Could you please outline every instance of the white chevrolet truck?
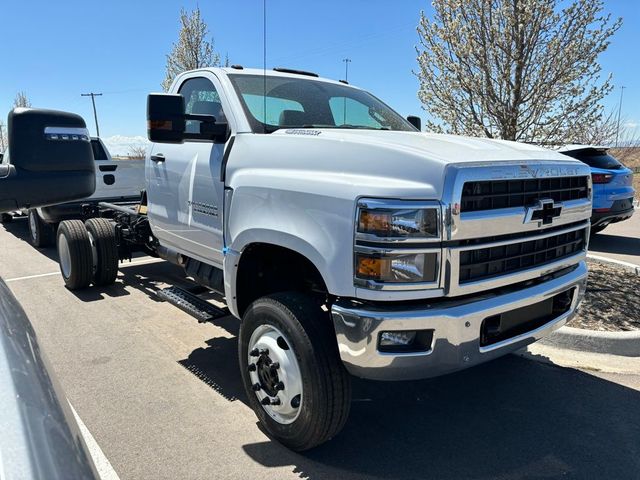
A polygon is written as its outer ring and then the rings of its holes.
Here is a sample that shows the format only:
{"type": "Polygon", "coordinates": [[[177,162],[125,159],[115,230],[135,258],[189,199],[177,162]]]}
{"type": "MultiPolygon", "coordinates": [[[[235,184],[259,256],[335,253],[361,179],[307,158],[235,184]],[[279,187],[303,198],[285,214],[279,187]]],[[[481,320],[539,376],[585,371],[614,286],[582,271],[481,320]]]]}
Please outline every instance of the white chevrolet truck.
{"type": "MultiPolygon", "coordinates": [[[[367,91],[309,73],[284,69],[266,72],[235,67],[189,71],[177,77],[169,94],[151,94],[148,101],[148,135],[153,144],[146,161],[146,191],[139,203],[129,206],[101,203],[101,218],[61,222],[57,238],[61,270],[69,289],[113,283],[120,262],[140,250],[180,265],[200,285],[223,294],[230,313],[241,320],[239,348],[240,371],[250,404],[269,434],[294,450],[310,449],[337,434],[347,419],[350,403],[350,375],[377,380],[410,380],[440,375],[480,364],[536,341],[563,325],[573,314],[584,293],[587,275],[585,260],[591,216],[591,178],[588,166],[550,150],[511,142],[420,133],[416,116],[406,120],[367,91]]],[[[172,290],[165,296],[189,311],[207,310],[189,292],[172,290]]]]}

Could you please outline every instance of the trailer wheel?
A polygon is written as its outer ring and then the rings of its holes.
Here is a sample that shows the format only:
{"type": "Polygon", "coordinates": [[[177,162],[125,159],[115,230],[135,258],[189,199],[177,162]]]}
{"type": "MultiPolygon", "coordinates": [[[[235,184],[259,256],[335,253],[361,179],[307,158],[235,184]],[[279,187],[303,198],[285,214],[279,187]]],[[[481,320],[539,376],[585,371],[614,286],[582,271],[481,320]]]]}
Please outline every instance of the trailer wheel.
{"type": "Polygon", "coordinates": [[[68,220],[60,223],[57,234],[57,246],[61,272],[67,288],[71,290],[75,290],[86,288],[91,283],[93,270],[93,258],[89,236],[84,224],[79,220],[68,220]]]}
{"type": "Polygon", "coordinates": [[[117,276],[119,259],[115,228],[112,223],[103,218],[93,218],[86,221],[85,225],[89,235],[93,258],[93,283],[98,286],[109,285],[115,282],[117,276]]]}
{"type": "Polygon", "coordinates": [[[4,224],[9,223],[13,221],[13,217],[11,214],[7,213],[2,213],[0,217],[0,223],[4,224]]]}
{"type": "Polygon", "coordinates": [[[244,313],[239,336],[239,356],[242,379],[251,406],[268,433],[287,447],[297,451],[310,449],[330,439],[340,431],[346,422],[350,410],[351,394],[350,377],[340,360],[334,331],[328,315],[313,298],[305,294],[289,292],[276,294],[258,299],[244,313]]]}
{"type": "Polygon", "coordinates": [[[51,246],[55,243],[55,228],[54,226],[43,221],[38,214],[36,209],[28,209],[28,221],[30,237],[30,241],[33,246],[37,248],[43,248],[51,246]]]}

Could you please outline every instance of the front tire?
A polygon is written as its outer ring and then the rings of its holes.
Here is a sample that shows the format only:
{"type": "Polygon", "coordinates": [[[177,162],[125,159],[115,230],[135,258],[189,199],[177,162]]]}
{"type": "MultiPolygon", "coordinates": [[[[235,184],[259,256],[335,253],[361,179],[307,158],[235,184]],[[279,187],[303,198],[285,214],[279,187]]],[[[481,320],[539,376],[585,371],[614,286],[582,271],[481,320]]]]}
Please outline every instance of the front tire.
{"type": "Polygon", "coordinates": [[[350,377],[340,360],[335,336],[329,315],[314,298],[305,294],[291,292],[276,294],[256,300],[244,313],[239,336],[239,356],[242,379],[251,406],[268,433],[291,450],[302,451],[312,448],[332,438],[343,428],[349,414],[351,398],[351,388],[350,377]]]}
{"type": "Polygon", "coordinates": [[[37,248],[45,248],[53,245],[55,241],[55,228],[54,226],[43,221],[38,214],[36,209],[28,209],[28,221],[30,237],[30,241],[33,246],[37,248]]]}
{"type": "Polygon", "coordinates": [[[93,257],[88,233],[82,221],[78,220],[68,220],[60,223],[57,234],[57,247],[61,272],[67,288],[71,290],[77,290],[88,287],[92,280],[93,268],[93,257]]]}
{"type": "Polygon", "coordinates": [[[10,223],[13,221],[13,217],[11,214],[7,213],[4,213],[0,214],[0,223],[4,224],[9,223],[10,223]]]}

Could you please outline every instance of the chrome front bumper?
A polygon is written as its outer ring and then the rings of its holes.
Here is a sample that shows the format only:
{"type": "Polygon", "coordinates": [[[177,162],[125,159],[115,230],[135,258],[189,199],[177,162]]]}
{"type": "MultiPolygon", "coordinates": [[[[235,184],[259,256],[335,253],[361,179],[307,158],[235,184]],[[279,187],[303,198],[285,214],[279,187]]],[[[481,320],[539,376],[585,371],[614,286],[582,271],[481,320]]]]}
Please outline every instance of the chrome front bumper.
{"type": "Polygon", "coordinates": [[[501,294],[479,294],[470,300],[448,300],[408,308],[404,306],[375,307],[365,304],[348,301],[338,302],[332,306],[332,313],[340,356],[350,374],[364,378],[380,380],[403,380],[433,377],[470,367],[498,357],[532,343],[557,329],[573,316],[586,288],[587,272],[586,262],[581,261],[574,270],[561,276],[530,287],[501,294]],[[484,347],[479,346],[482,321],[486,318],[540,302],[573,288],[573,296],[568,311],[533,330],[484,347]],[[381,332],[399,330],[422,330],[433,329],[433,338],[430,349],[424,352],[398,353],[386,353],[378,351],[378,341],[381,332]]]}

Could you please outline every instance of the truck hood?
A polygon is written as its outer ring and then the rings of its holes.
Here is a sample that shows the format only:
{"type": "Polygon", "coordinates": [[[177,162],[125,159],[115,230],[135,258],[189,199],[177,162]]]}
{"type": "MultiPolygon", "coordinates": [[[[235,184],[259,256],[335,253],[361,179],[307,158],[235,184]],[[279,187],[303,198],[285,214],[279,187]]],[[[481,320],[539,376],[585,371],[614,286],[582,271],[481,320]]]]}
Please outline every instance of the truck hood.
{"type": "Polygon", "coordinates": [[[314,132],[315,136],[328,140],[388,148],[392,148],[400,152],[422,155],[431,162],[446,163],[459,163],[485,161],[567,160],[566,156],[560,155],[554,151],[533,145],[511,141],[453,135],[411,132],[377,130],[321,129],[314,130],[306,129],[281,129],[271,135],[276,136],[313,136],[309,133],[314,132]]]}
{"type": "Polygon", "coordinates": [[[447,166],[454,164],[489,163],[493,165],[503,163],[553,162],[568,165],[581,163],[554,151],[531,145],[507,141],[415,132],[332,129],[282,129],[268,135],[256,134],[238,134],[228,163],[227,180],[232,188],[241,184],[261,184],[285,188],[296,188],[344,197],[375,196],[391,198],[407,198],[436,199],[441,198],[447,166]]]}

